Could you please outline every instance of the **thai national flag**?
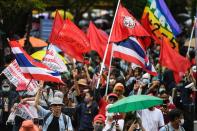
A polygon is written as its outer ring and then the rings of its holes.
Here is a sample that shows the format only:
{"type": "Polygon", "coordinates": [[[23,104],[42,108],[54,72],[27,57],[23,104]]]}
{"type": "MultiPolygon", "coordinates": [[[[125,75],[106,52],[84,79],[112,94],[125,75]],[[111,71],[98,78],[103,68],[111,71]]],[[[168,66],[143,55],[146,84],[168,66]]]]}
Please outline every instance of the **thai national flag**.
{"type": "Polygon", "coordinates": [[[114,53],[113,56],[116,57],[126,60],[126,61],[134,63],[140,66],[147,72],[152,75],[157,75],[157,73],[155,69],[151,63],[150,63],[145,51],[142,46],[137,40],[137,39],[133,37],[129,37],[128,39],[117,44],[113,44],[113,49],[114,53]]]}
{"type": "Polygon", "coordinates": [[[51,70],[46,66],[43,64],[36,61],[27,54],[20,45],[17,41],[10,41],[9,43],[18,63],[24,75],[27,79],[33,79],[37,80],[50,81],[59,83],[63,83],[61,79],[61,77],[59,73],[51,70]]]}

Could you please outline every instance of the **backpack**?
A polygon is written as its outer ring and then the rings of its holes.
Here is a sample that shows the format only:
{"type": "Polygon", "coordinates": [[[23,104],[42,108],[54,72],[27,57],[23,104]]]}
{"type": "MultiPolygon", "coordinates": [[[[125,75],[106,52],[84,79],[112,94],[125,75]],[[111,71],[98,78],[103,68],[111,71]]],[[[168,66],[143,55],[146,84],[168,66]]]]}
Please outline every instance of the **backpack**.
{"type": "MultiPolygon", "coordinates": [[[[163,126],[165,127],[166,131],[169,131],[169,126],[167,125],[163,126]]],[[[183,127],[181,125],[181,131],[185,131],[183,127]]]]}
{"type": "MultiPolygon", "coordinates": [[[[65,114],[61,114],[63,115],[64,125],[65,123],[65,129],[69,130],[68,129],[67,119],[65,114]]],[[[52,113],[53,112],[49,112],[44,118],[43,121],[44,119],[44,124],[48,118],[52,113]]]]}

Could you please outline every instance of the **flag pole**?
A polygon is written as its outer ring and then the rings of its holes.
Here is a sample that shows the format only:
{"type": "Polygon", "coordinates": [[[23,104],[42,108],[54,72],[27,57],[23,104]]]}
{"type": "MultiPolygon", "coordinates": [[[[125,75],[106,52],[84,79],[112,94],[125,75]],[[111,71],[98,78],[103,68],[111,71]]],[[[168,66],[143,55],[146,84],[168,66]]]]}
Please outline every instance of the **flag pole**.
{"type": "Polygon", "coordinates": [[[114,25],[116,16],[118,11],[118,6],[119,8],[120,2],[122,0],[118,0],[118,4],[117,5],[115,14],[111,28],[110,34],[108,39],[107,44],[105,51],[103,60],[101,66],[100,72],[99,75],[99,80],[98,78],[96,89],[100,88],[99,87],[100,82],[102,73],[103,71],[104,65],[106,58],[108,50],[111,37],[114,25]]]}
{"type": "Polygon", "coordinates": [[[107,81],[106,85],[105,96],[107,96],[109,84],[110,77],[111,69],[111,65],[114,51],[113,48],[113,42],[112,44],[112,50],[110,59],[110,63],[108,71],[107,81]]]}
{"type": "Polygon", "coordinates": [[[194,33],[194,29],[196,24],[196,20],[197,18],[195,16],[194,18],[194,22],[191,33],[189,43],[187,53],[188,58],[189,56],[189,52],[192,40],[193,35],[194,33]]]}

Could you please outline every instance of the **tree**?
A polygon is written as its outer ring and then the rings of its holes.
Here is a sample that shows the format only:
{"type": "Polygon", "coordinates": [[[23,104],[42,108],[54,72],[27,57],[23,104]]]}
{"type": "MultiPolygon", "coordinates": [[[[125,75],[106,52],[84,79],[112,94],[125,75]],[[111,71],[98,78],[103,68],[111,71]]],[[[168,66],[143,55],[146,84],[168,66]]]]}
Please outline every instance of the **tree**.
{"type": "Polygon", "coordinates": [[[25,33],[29,31],[31,28],[31,19],[27,19],[30,18],[32,11],[32,9],[43,10],[45,6],[45,5],[42,0],[8,0],[4,1],[0,1],[0,18],[1,22],[0,24],[0,28],[4,33],[5,31],[5,35],[2,36],[3,46],[2,44],[3,48],[1,52],[0,50],[1,60],[1,65],[4,65],[4,61],[5,60],[8,60],[5,64],[10,62],[10,60],[6,59],[6,58],[4,59],[4,48],[9,45],[7,45],[7,41],[6,38],[10,38],[11,39],[15,37],[15,34],[20,35],[18,36],[23,37],[25,33]],[[27,27],[29,28],[26,28],[27,27]]]}

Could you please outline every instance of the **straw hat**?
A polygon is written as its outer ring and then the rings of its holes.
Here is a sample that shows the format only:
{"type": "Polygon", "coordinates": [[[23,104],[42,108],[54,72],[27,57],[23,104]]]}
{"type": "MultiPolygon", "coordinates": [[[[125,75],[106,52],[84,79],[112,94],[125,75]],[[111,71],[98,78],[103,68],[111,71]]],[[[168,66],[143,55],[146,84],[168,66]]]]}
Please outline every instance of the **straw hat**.
{"type": "Polygon", "coordinates": [[[78,82],[79,85],[88,86],[87,80],[85,79],[79,79],[78,82]]]}

